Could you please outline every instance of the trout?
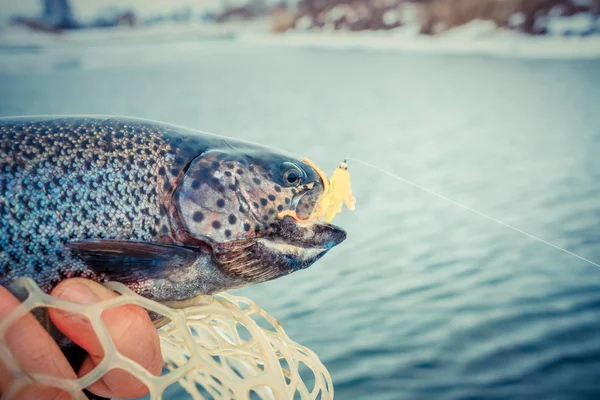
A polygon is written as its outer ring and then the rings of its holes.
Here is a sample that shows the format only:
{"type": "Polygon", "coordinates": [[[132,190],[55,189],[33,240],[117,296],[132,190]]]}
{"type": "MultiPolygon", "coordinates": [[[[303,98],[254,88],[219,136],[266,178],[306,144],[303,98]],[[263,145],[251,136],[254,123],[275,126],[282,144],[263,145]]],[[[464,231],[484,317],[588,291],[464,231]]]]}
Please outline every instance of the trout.
{"type": "Polygon", "coordinates": [[[346,232],[337,226],[317,221],[307,223],[288,217],[278,218],[282,212],[292,211],[301,219],[311,216],[323,193],[324,183],[313,167],[290,154],[264,146],[157,122],[123,117],[25,117],[0,119],[0,285],[8,286],[17,276],[31,277],[46,293],[65,278],[83,277],[100,282],[112,280],[125,284],[138,294],[160,302],[186,300],[201,294],[208,294],[270,280],[307,268],[346,238],[346,232]]]}

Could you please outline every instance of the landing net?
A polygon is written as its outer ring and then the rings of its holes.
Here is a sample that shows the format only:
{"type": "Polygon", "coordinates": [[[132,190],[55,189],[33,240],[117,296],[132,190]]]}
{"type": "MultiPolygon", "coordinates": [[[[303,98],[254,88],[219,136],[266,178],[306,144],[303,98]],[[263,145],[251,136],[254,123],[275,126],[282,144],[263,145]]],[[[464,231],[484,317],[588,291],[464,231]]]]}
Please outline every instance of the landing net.
{"type": "Polygon", "coordinates": [[[330,374],[313,351],[294,342],[287,336],[279,322],[249,299],[228,294],[197,297],[192,304],[181,309],[175,309],[141,297],[120,283],[106,283],[107,287],[122,295],[93,305],[83,305],[46,295],[30,278],[20,278],[15,283],[17,288],[25,294],[26,299],[10,314],[0,321],[0,359],[15,378],[2,399],[13,398],[24,385],[37,384],[50,385],[67,391],[76,399],[87,400],[82,390],[102,377],[110,370],[119,368],[130,372],[148,387],[150,399],[162,399],[165,390],[173,385],[179,385],[194,399],[236,399],[333,399],[333,389],[330,374]],[[5,335],[11,324],[35,308],[55,308],[83,315],[89,319],[104,350],[105,358],[92,371],[77,379],[59,378],[44,374],[28,373],[19,366],[6,343],[5,335]],[[154,376],[134,361],[122,355],[115,347],[101,319],[101,315],[105,310],[128,304],[134,304],[165,317],[158,329],[164,363],[162,376],[154,376]]]}

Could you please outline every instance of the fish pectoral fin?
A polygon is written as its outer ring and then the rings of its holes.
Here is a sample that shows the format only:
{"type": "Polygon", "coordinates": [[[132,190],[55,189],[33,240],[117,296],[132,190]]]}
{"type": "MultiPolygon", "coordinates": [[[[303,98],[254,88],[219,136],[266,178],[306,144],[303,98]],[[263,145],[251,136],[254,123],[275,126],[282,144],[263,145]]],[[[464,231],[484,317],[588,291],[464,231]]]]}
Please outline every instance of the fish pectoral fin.
{"type": "Polygon", "coordinates": [[[106,275],[110,278],[117,280],[123,283],[134,282],[147,279],[154,279],[169,278],[170,273],[175,269],[188,267],[196,261],[201,254],[191,249],[179,246],[144,242],[112,240],[73,241],[67,245],[75,255],[82,259],[93,272],[106,275]]]}

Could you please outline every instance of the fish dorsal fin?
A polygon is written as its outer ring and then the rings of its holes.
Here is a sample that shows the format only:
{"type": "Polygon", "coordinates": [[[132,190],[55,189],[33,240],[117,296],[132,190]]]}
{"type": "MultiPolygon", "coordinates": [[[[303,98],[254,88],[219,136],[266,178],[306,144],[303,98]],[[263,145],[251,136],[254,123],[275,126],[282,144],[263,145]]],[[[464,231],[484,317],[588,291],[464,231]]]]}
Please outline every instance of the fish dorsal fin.
{"type": "Polygon", "coordinates": [[[111,278],[124,283],[140,281],[146,279],[154,279],[167,278],[174,269],[189,267],[199,258],[200,254],[196,251],[181,246],[142,242],[114,240],[90,240],[72,242],[67,245],[76,256],[83,260],[90,269],[96,273],[106,275],[111,278]]]}

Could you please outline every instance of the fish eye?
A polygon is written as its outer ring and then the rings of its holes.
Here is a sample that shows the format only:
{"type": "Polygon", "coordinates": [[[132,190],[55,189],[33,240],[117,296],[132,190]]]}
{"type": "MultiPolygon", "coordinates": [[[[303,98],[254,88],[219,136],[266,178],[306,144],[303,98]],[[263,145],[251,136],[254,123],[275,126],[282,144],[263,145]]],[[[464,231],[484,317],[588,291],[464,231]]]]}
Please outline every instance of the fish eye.
{"type": "Polygon", "coordinates": [[[301,179],[300,174],[299,176],[298,171],[292,169],[287,171],[286,171],[284,175],[285,182],[291,185],[296,186],[300,183],[301,179]]]}
{"type": "Polygon", "coordinates": [[[283,181],[285,185],[290,186],[298,186],[302,183],[304,175],[303,171],[299,167],[294,164],[285,162],[282,166],[283,172],[283,181]]]}

